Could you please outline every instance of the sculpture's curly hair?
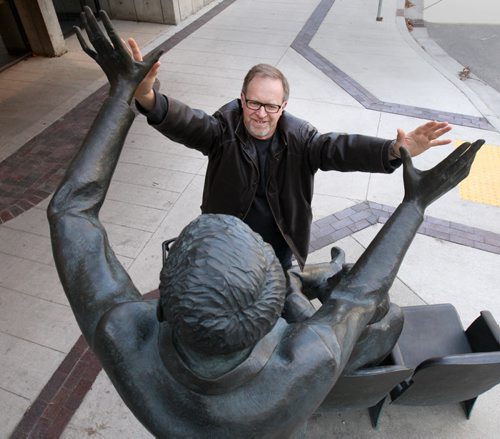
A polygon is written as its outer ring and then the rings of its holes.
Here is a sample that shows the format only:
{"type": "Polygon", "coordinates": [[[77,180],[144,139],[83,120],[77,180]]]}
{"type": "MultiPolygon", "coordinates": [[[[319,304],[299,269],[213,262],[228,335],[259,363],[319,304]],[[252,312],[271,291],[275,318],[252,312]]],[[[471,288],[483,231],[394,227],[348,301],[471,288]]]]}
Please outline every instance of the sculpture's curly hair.
{"type": "Polygon", "coordinates": [[[160,304],[165,320],[171,324],[176,335],[190,347],[207,354],[224,354],[238,351],[253,345],[271,330],[281,313],[285,297],[285,280],[282,268],[271,246],[263,242],[262,238],[236,217],[225,215],[206,214],[198,217],[186,227],[172,245],[160,275],[160,304]]]}

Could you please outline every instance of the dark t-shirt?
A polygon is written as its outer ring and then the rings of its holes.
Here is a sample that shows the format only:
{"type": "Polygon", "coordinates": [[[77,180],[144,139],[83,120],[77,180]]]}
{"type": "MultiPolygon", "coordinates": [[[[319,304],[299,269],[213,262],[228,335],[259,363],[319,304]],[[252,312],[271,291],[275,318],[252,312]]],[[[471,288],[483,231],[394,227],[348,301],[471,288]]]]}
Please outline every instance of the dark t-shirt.
{"type": "Polygon", "coordinates": [[[253,142],[256,148],[259,172],[259,181],[254,200],[247,216],[242,220],[254,231],[260,234],[265,242],[269,243],[273,248],[284,269],[290,269],[292,253],[277,225],[266,196],[266,188],[268,180],[268,161],[269,151],[272,139],[261,140],[253,138],[253,142]]]}

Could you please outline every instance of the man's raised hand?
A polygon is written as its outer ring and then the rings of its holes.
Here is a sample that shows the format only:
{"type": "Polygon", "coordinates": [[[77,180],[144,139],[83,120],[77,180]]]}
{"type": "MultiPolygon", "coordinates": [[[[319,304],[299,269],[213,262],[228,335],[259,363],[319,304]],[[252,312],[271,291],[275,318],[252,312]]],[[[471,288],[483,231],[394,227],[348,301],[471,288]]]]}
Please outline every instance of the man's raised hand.
{"type": "Polygon", "coordinates": [[[403,129],[399,128],[397,130],[397,136],[394,148],[393,154],[395,157],[399,157],[399,149],[402,145],[407,149],[411,157],[414,157],[424,152],[432,147],[444,145],[451,143],[451,139],[442,139],[441,137],[453,128],[446,122],[429,121],[410,132],[406,133],[403,129]]]}
{"type": "MultiPolygon", "coordinates": [[[[155,95],[153,91],[153,86],[156,80],[160,66],[160,62],[156,61],[152,66],[150,70],[137,88],[134,96],[142,107],[148,111],[152,110],[155,104],[155,95]]],[[[128,43],[132,57],[137,61],[143,61],[142,53],[135,39],[129,37],[128,43]]]]}

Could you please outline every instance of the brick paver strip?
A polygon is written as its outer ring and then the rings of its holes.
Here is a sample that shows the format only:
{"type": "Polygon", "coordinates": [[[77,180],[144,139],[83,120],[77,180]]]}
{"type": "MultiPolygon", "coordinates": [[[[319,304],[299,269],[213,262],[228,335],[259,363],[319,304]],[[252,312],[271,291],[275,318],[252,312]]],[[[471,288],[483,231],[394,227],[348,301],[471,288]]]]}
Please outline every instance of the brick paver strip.
{"type": "Polygon", "coordinates": [[[56,188],[63,176],[66,168],[70,163],[88,130],[107,94],[107,87],[99,90],[91,95],[70,111],[24,145],[16,152],[0,163],[0,223],[6,222],[37,204],[51,194],[56,188]]]}
{"type": "MultiPolygon", "coordinates": [[[[315,222],[312,227],[310,246],[309,251],[311,252],[332,244],[337,240],[344,238],[358,231],[377,223],[385,223],[396,208],[368,201],[364,201],[356,205],[335,213],[315,222]]],[[[441,239],[454,243],[482,250],[500,255],[500,234],[454,222],[428,216],[425,216],[424,221],[417,233],[441,239]]]]}

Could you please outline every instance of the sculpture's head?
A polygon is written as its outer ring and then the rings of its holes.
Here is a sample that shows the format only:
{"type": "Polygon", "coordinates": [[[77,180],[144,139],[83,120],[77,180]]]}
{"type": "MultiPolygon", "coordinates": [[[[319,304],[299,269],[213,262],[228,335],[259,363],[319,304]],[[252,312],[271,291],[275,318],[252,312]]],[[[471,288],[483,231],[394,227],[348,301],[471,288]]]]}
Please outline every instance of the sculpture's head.
{"type": "Polygon", "coordinates": [[[271,330],[282,312],[285,296],[285,280],[283,270],[271,247],[238,218],[232,216],[207,214],[199,217],[186,227],[172,245],[160,276],[160,313],[172,327],[176,337],[192,349],[207,354],[214,355],[232,353],[252,346],[271,330]]]}

